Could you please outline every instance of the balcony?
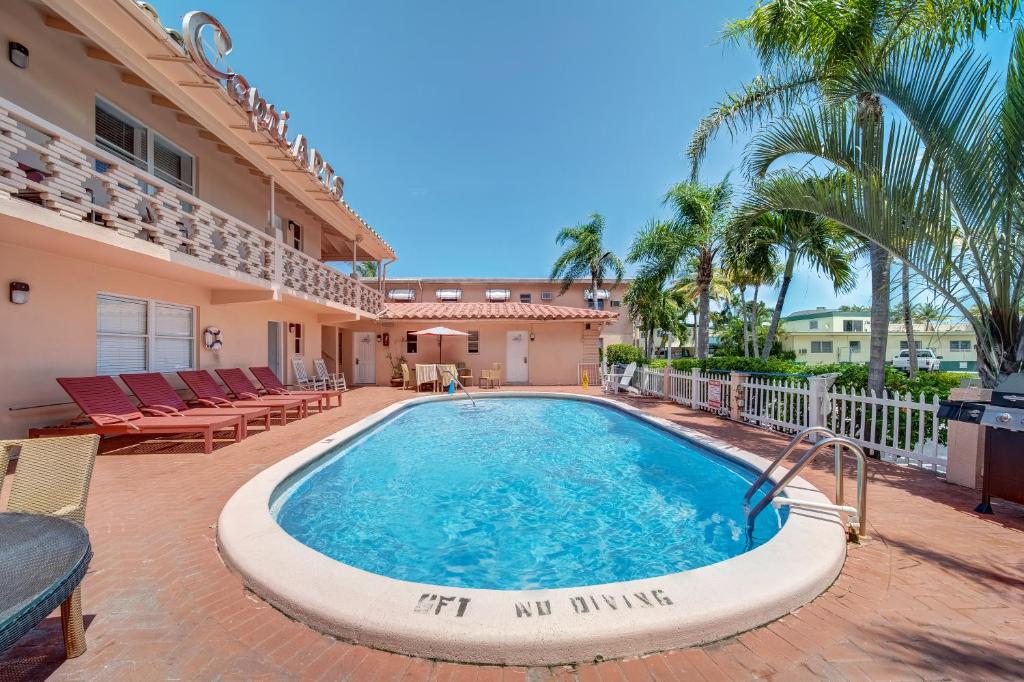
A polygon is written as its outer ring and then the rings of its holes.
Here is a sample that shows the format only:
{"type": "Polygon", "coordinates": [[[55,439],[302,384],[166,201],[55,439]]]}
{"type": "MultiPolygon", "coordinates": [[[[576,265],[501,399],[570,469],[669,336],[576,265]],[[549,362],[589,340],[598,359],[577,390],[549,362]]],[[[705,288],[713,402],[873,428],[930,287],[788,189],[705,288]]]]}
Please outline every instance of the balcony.
{"type": "Polygon", "coordinates": [[[64,218],[108,230],[120,237],[118,243],[137,246],[139,242],[165,250],[178,263],[280,294],[323,303],[330,308],[347,309],[357,314],[376,316],[384,306],[382,293],[275,239],[270,235],[173,186],[126,161],[0,98],[0,201],[17,200],[33,203],[64,218]]]}

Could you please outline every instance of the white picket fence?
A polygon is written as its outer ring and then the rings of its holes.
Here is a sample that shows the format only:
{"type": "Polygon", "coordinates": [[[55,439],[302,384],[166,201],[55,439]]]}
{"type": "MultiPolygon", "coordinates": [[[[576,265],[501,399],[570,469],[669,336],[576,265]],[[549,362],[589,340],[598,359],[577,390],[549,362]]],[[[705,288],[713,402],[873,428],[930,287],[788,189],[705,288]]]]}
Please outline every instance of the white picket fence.
{"type": "Polygon", "coordinates": [[[946,465],[946,446],[942,443],[947,425],[938,418],[938,397],[928,401],[923,394],[917,397],[884,392],[881,396],[844,387],[830,387],[828,378],[797,375],[759,375],[738,373],[734,377],[727,373],[669,370],[668,375],[668,396],[664,396],[665,370],[643,367],[636,373],[633,384],[644,394],[670,399],[676,402],[782,432],[793,433],[811,425],[827,426],[837,434],[850,438],[870,452],[876,453],[886,460],[943,473],[946,465]],[[709,387],[717,381],[721,396],[717,404],[709,400],[709,387]],[[740,400],[734,407],[734,392],[738,392],[740,400]]]}

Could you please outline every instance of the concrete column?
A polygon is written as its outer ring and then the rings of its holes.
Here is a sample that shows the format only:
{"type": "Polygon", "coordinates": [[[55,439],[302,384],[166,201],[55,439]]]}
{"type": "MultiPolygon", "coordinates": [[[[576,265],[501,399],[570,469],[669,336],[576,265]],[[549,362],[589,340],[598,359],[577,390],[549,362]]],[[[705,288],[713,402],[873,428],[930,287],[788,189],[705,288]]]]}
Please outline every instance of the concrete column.
{"type": "Polygon", "coordinates": [[[742,419],[741,414],[745,401],[745,396],[742,384],[749,376],[749,374],[738,372],[732,372],[730,376],[731,392],[732,399],[730,405],[730,420],[739,421],[742,419]]]}
{"type": "MultiPolygon", "coordinates": [[[[947,469],[946,478],[948,482],[975,489],[980,489],[982,482],[982,471],[986,433],[986,429],[978,425],[950,420],[948,424],[947,441],[947,469]]],[[[950,391],[949,400],[989,401],[991,397],[991,389],[973,388],[955,388],[950,391]]]]}

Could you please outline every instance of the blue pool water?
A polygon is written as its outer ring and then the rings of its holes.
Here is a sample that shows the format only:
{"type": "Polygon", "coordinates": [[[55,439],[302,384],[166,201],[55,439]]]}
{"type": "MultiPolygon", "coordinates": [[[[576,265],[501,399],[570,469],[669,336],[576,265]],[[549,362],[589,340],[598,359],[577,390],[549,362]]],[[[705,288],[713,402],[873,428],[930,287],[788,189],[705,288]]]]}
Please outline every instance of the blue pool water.
{"type": "Polygon", "coordinates": [[[451,586],[499,589],[527,589],[572,587],[659,576],[720,562],[766,541],[778,531],[783,519],[771,507],[759,516],[751,543],[746,533],[741,497],[755,477],[751,472],[696,445],[616,409],[590,402],[550,398],[492,398],[479,401],[475,409],[466,401],[427,402],[405,409],[339,450],[279,495],[273,509],[280,527],[307,546],[347,564],[393,578],[451,586]]]}

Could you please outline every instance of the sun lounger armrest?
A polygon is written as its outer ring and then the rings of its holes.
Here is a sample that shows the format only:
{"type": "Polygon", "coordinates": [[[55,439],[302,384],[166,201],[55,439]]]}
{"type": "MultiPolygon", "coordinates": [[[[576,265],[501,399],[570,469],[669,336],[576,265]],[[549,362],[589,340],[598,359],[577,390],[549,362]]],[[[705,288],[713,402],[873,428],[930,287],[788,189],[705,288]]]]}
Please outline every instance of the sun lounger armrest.
{"type": "Polygon", "coordinates": [[[260,400],[262,396],[249,392],[243,392],[238,394],[239,398],[245,399],[260,400]]]}
{"type": "Polygon", "coordinates": [[[104,418],[112,420],[116,423],[124,424],[136,430],[140,430],[139,427],[132,423],[128,420],[121,416],[117,415],[101,413],[93,413],[86,415],[98,425],[103,425],[106,423],[104,422],[97,421],[97,418],[104,418]]]}
{"type": "Polygon", "coordinates": [[[171,416],[180,417],[185,416],[173,407],[162,405],[151,405],[141,408],[141,411],[148,413],[152,413],[156,416],[171,416]]]}
{"type": "Polygon", "coordinates": [[[287,395],[291,392],[286,389],[266,388],[266,392],[270,395],[287,395]]]}
{"type": "Polygon", "coordinates": [[[199,404],[206,405],[212,407],[237,407],[232,401],[216,396],[212,396],[208,398],[198,398],[194,400],[199,404]]]}

